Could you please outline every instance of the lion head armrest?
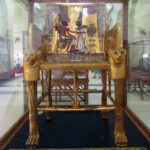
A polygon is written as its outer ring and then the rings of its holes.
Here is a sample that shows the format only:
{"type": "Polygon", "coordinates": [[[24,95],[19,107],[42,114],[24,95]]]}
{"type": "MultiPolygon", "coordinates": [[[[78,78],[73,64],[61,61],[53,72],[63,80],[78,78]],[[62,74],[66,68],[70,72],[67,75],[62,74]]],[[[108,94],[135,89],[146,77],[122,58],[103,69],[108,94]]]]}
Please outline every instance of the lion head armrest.
{"type": "Polygon", "coordinates": [[[126,51],[124,49],[120,48],[113,50],[110,49],[109,52],[109,60],[111,71],[111,79],[115,80],[118,79],[125,79],[126,75],[125,61],[126,51]]]}
{"type": "Polygon", "coordinates": [[[39,74],[40,64],[42,59],[42,55],[41,51],[32,50],[28,50],[28,51],[24,53],[24,77],[26,81],[35,81],[39,79],[39,74]]]}
{"type": "Polygon", "coordinates": [[[122,31],[122,28],[120,24],[116,24],[112,29],[105,32],[104,47],[105,60],[109,61],[111,70],[111,79],[115,80],[116,79],[125,79],[126,75],[125,60],[126,52],[125,50],[121,48],[122,31]]]}

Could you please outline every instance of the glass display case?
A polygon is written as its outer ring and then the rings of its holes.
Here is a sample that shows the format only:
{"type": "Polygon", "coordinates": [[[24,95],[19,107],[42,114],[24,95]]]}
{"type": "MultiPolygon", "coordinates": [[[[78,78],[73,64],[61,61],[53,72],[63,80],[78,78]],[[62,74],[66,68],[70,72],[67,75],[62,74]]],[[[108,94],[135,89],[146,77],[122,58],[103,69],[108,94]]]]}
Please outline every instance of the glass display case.
{"type": "Polygon", "coordinates": [[[116,1],[76,1],[60,1],[30,1],[29,48],[29,50],[24,53],[24,78],[27,83],[29,99],[29,123],[29,136],[26,142],[27,147],[31,148],[37,146],[39,142],[39,135],[37,115],[38,111],[45,111],[47,120],[51,119],[52,112],[59,111],[96,111],[101,110],[103,119],[107,118],[108,111],[116,109],[115,114],[114,134],[115,144],[118,146],[127,146],[127,139],[124,131],[123,118],[123,104],[125,89],[126,70],[125,68],[126,52],[125,48],[127,47],[127,31],[126,22],[127,14],[126,12],[127,2],[123,1],[116,2],[116,1]],[[88,83],[93,81],[90,75],[90,70],[101,73],[101,80],[99,81],[102,85],[97,89],[92,89],[88,83]],[[37,91],[38,80],[41,80],[41,99],[46,100],[46,103],[38,104],[37,91]],[[111,82],[114,82],[115,93],[112,95],[111,86],[111,82]],[[91,96],[91,93],[99,93],[101,100],[95,95],[91,96]],[[66,101],[66,96],[68,96],[71,100],[66,101]],[[107,92],[107,81],[109,84],[109,89],[107,92]],[[59,93],[59,101],[57,96],[59,93]],[[109,100],[107,103],[107,97],[109,100]]]}
{"type": "Polygon", "coordinates": [[[149,87],[150,84],[149,63],[150,43],[149,28],[150,25],[147,19],[148,10],[150,7],[148,2],[147,0],[143,2],[139,1],[129,1],[129,5],[128,12],[129,13],[128,20],[129,23],[128,28],[129,32],[128,33],[128,44],[129,42],[128,51],[128,64],[127,62],[128,70],[128,83],[127,90],[128,88],[127,97],[127,105],[131,113],[134,117],[136,121],[139,125],[140,130],[148,137],[149,137],[149,131],[150,123],[148,117],[150,109],[149,108],[150,103],[149,98],[150,100],[149,87]]]}
{"type": "MultiPolygon", "coordinates": [[[[148,127],[150,126],[148,118],[146,117],[148,112],[149,112],[149,107],[143,112],[144,113],[140,112],[139,114],[139,111],[141,107],[145,108],[148,106],[149,106],[150,87],[150,40],[146,38],[145,40],[143,37],[143,39],[129,44],[130,52],[130,56],[137,56],[129,59],[129,69],[128,88],[128,99],[130,99],[130,101],[128,101],[128,105],[138,116],[144,122],[145,122],[148,127]]],[[[140,110],[142,111],[144,110],[140,110]]]]}
{"type": "Polygon", "coordinates": [[[149,0],[142,2],[139,0],[61,0],[31,0],[15,1],[1,0],[0,3],[0,98],[7,100],[0,103],[3,108],[1,111],[0,123],[3,122],[3,126],[0,130],[0,138],[4,138],[10,135],[4,133],[14,130],[16,125],[21,128],[20,118],[26,117],[28,112],[30,113],[30,128],[29,137],[26,144],[30,149],[38,145],[39,139],[38,135],[37,110],[46,112],[46,119],[51,119],[52,111],[102,111],[102,117],[106,120],[108,111],[116,109],[115,114],[121,122],[114,124],[115,128],[114,134],[115,144],[118,146],[127,146],[127,139],[125,135],[123,123],[123,110],[150,142],[150,134],[149,130],[150,124],[149,118],[150,104],[149,100],[150,92],[150,24],[148,19],[150,6],[149,0]],[[120,111],[121,117],[117,116],[117,110],[120,111]],[[9,109],[19,111],[13,112],[9,109]],[[32,136],[35,137],[31,143],[32,136]],[[116,124],[121,125],[120,129],[116,124]]]}
{"type": "Polygon", "coordinates": [[[9,142],[13,134],[10,137],[10,133],[14,132],[19,125],[21,125],[20,121],[25,122],[20,119],[23,118],[27,112],[28,101],[24,99],[27,99],[26,89],[26,85],[24,84],[23,71],[23,42],[22,37],[23,31],[27,31],[28,29],[28,17],[27,6],[22,2],[16,1],[12,1],[0,0],[0,100],[1,98],[0,105],[0,115],[1,113],[0,120],[0,136],[1,142],[0,140],[1,145],[0,148],[3,149],[3,143],[5,146],[6,142],[6,138],[9,142]]]}

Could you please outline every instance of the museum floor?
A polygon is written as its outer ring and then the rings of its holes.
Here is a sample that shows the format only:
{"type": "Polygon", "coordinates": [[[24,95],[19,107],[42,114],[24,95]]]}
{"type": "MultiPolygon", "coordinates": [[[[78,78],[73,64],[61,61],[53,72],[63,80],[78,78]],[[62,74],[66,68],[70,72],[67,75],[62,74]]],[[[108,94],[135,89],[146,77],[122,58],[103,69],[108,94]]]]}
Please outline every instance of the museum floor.
{"type": "MultiPolygon", "coordinates": [[[[55,147],[57,144],[54,142],[58,141],[61,145],[63,140],[61,140],[66,138],[65,142],[66,142],[67,145],[69,143],[68,147],[71,146],[71,143],[80,143],[82,146],[79,147],[85,147],[85,145],[90,146],[99,147],[100,145],[106,148],[108,143],[105,141],[108,137],[111,139],[108,142],[110,142],[108,146],[112,146],[113,140],[111,136],[112,136],[112,132],[111,135],[108,135],[109,130],[112,130],[112,124],[111,124],[109,129],[108,129],[104,126],[105,122],[107,127],[108,125],[105,121],[102,126],[99,126],[100,120],[98,120],[102,118],[99,118],[99,113],[94,112],[90,113],[81,113],[77,112],[74,116],[73,118],[78,119],[79,116],[79,120],[73,120],[68,113],[56,113],[54,114],[54,118],[56,118],[56,122],[60,123],[59,126],[58,131],[54,132],[48,138],[52,138],[52,135],[57,135],[54,139],[53,141],[49,142],[43,139],[43,141],[47,142],[50,144],[49,147],[55,147]],[[69,129],[70,128],[69,126],[77,126],[77,129],[73,130],[70,129],[68,130],[65,126],[67,125],[69,129]],[[74,136],[77,135],[73,133],[75,133],[79,134],[80,131],[84,132],[80,135],[80,138],[76,138],[74,136]],[[75,141],[67,141],[71,133],[72,135],[70,136],[75,138],[74,140],[75,141]],[[96,114],[95,118],[98,123],[97,126],[94,122],[96,121],[92,119],[94,119],[92,114],[96,114]],[[86,121],[80,126],[82,127],[79,126],[78,121],[82,121],[81,120],[86,121]],[[67,122],[69,116],[70,123],[67,122]],[[102,133],[98,134],[97,131],[102,132],[102,133]],[[63,137],[63,135],[67,135],[67,137],[63,137]],[[87,132],[88,130],[92,130],[88,133],[87,132]],[[104,142],[105,140],[104,145],[102,144],[103,140],[104,142]],[[103,132],[107,132],[107,135],[106,133],[102,134],[103,132]],[[72,121],[73,125],[70,125],[72,121]],[[89,125],[86,127],[84,126],[89,125]],[[58,119],[61,118],[61,120],[58,119]],[[86,133],[85,135],[83,134],[86,133]]],[[[1,113],[0,120],[0,137],[17,121],[19,117],[21,117],[24,112],[23,88],[22,76],[17,77],[17,78],[6,81],[0,83],[0,92],[1,96],[0,107],[0,115],[1,113]]],[[[138,93],[130,93],[128,96],[130,97],[130,101],[128,101],[128,103],[131,109],[139,116],[141,117],[139,118],[145,122],[146,122],[147,126],[150,127],[150,122],[148,113],[146,113],[150,108],[150,102],[147,101],[149,100],[140,101],[139,98],[138,93]],[[139,107],[140,111],[137,111],[139,107]],[[145,107],[147,108],[149,109],[145,109],[145,107]]],[[[24,127],[10,145],[10,146],[14,145],[14,143],[21,145],[22,147],[17,147],[20,148],[24,148],[23,144],[27,138],[27,133],[28,127],[27,123],[24,127]],[[19,134],[23,134],[22,138],[18,139],[19,134]]],[[[92,78],[92,74],[93,73],[89,72],[90,81],[89,84],[90,88],[101,88],[101,81],[97,75],[97,78],[92,78]]],[[[140,136],[131,136],[131,141],[135,141],[140,139],[136,139],[142,137],[141,143],[144,139],[143,147],[145,142],[147,143],[145,139],[141,135],[129,120],[130,124],[129,127],[127,122],[127,129],[125,130],[129,130],[129,135],[130,135],[133,127],[140,136]]],[[[100,102],[99,100],[100,94],[89,94],[89,103],[92,104],[99,104],[100,102]]],[[[44,124],[46,124],[44,115],[39,118],[42,123],[41,129],[44,128],[44,124]]],[[[112,112],[109,118],[109,122],[112,122],[113,116],[112,118],[113,114],[112,112]]],[[[49,132],[51,132],[51,126],[57,126],[55,123],[51,125],[48,128],[49,132]]],[[[136,146],[133,143],[129,144],[132,146],[136,146]]],[[[111,100],[108,100],[108,103],[111,104],[111,100]]],[[[112,85],[112,92],[114,91],[113,88],[113,82],[112,85]]],[[[77,145],[75,145],[71,147],[77,147],[77,145]]],[[[14,146],[10,148],[18,148],[14,146]]],[[[125,119],[128,120],[127,116],[125,119]]],[[[142,146],[142,144],[138,146],[142,146]]],[[[66,146],[65,144],[64,147],[66,146]]]]}
{"type": "MultiPolygon", "coordinates": [[[[112,143],[114,142],[113,135],[113,127],[114,117],[113,113],[109,113],[109,119],[104,121],[101,116],[101,112],[55,112],[51,121],[46,121],[45,116],[46,115],[43,115],[39,116],[39,123],[40,141],[39,148],[87,148],[110,147],[114,147],[116,146],[112,143]]],[[[124,123],[125,121],[125,129],[128,140],[128,146],[131,147],[145,147],[149,150],[150,148],[150,144],[137,129],[128,118],[125,114],[124,123]]],[[[14,138],[7,148],[6,150],[9,149],[21,149],[26,148],[25,143],[28,136],[28,121],[14,138]]]]}

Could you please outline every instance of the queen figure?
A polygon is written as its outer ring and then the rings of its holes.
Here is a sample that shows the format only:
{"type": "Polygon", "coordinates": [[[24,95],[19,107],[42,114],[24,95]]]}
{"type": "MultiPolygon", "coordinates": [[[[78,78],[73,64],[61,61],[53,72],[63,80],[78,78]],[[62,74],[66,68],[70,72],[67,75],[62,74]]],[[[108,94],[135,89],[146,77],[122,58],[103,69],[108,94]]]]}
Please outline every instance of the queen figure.
{"type": "Polygon", "coordinates": [[[86,47],[86,34],[87,26],[83,25],[82,26],[82,21],[80,20],[79,19],[76,23],[77,27],[76,30],[77,36],[78,34],[77,39],[77,50],[81,52],[82,53],[86,53],[84,54],[88,53],[88,51],[86,47]]]}

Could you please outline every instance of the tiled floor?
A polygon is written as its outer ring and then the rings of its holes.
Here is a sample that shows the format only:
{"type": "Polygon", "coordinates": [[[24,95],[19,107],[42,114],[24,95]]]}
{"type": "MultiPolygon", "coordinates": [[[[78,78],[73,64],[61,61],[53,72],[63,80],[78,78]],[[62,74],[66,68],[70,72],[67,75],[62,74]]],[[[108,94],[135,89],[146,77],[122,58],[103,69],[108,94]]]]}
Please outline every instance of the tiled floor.
{"type": "MultiPolygon", "coordinates": [[[[8,80],[9,81],[0,82],[0,137],[2,137],[8,130],[23,114],[25,110],[24,109],[24,104],[25,102],[23,92],[24,88],[23,87],[23,77],[21,76],[14,79],[8,80]]],[[[138,116],[142,121],[146,123],[149,128],[150,126],[149,114],[150,110],[150,98],[148,97],[144,97],[144,100],[142,101],[139,94],[137,93],[129,93],[128,96],[128,105],[138,116]]],[[[98,89],[102,88],[102,85],[101,80],[97,75],[97,78],[92,78],[92,74],[93,73],[89,72],[90,81],[89,82],[89,87],[91,88],[98,89]]],[[[100,98],[101,98],[101,94],[89,94],[89,104],[99,104],[101,103],[100,98]]],[[[114,96],[114,87],[112,82],[112,96],[114,96]]],[[[112,103],[108,98],[108,104],[112,104],[112,103]]],[[[40,88],[38,88],[38,94],[40,94],[40,88]]]]}

